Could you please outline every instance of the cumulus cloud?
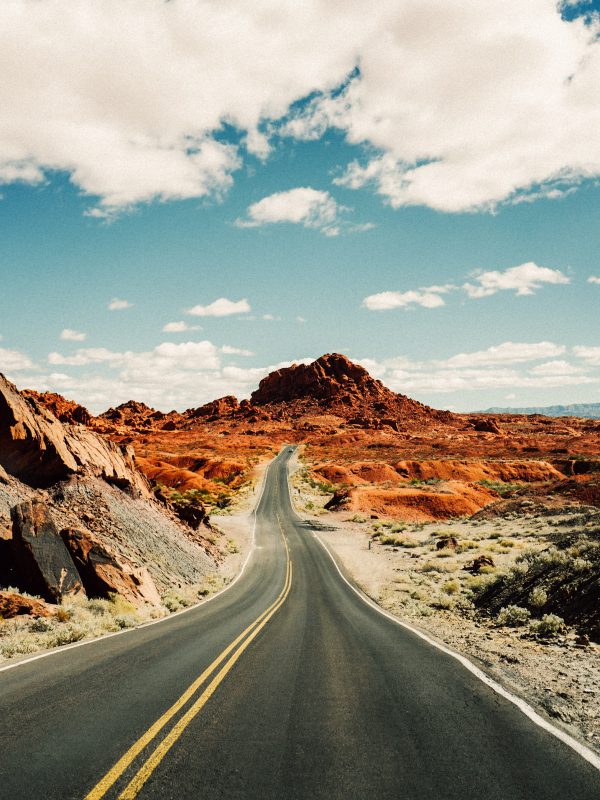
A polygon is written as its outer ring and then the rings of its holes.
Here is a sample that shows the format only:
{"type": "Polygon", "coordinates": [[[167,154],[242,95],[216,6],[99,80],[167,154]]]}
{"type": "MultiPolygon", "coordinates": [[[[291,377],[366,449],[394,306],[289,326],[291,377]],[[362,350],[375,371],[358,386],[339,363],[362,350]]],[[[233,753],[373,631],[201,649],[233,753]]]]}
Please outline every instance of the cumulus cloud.
{"type": "Polygon", "coordinates": [[[128,301],[124,299],[117,298],[113,298],[109,303],[107,307],[109,311],[114,311],[125,310],[130,308],[134,305],[128,301]]]}
{"type": "Polygon", "coordinates": [[[272,194],[251,205],[248,209],[245,219],[238,219],[236,223],[239,227],[259,227],[270,224],[281,223],[301,224],[305,227],[319,230],[327,236],[337,236],[340,232],[340,214],[347,209],[339,205],[329,192],[315,189],[310,187],[299,187],[287,191],[283,191],[272,194]]]}
{"type": "Polygon", "coordinates": [[[504,271],[493,271],[479,272],[472,275],[477,284],[465,283],[463,288],[471,298],[481,298],[495,294],[500,291],[512,290],[519,296],[531,295],[544,284],[564,285],[570,283],[570,279],[559,270],[540,266],[531,261],[517,266],[509,268],[504,271]]]}
{"type": "Polygon", "coordinates": [[[368,309],[374,311],[378,311],[389,310],[399,308],[405,308],[415,304],[430,309],[440,307],[445,305],[445,301],[442,295],[450,291],[454,287],[448,286],[431,286],[429,287],[424,287],[418,290],[411,290],[403,292],[393,291],[386,291],[369,296],[364,299],[362,305],[368,309]]]}
{"type": "Polygon", "coordinates": [[[587,282],[591,284],[599,284],[600,286],[600,277],[595,276],[592,276],[588,277],[587,282]]]}
{"type": "Polygon", "coordinates": [[[0,89],[0,181],[40,183],[50,171],[66,171],[75,185],[96,202],[90,213],[101,217],[140,202],[220,195],[228,189],[246,151],[265,159],[277,134],[318,140],[329,128],[340,130],[350,144],[364,146],[364,157],[351,164],[339,181],[352,188],[370,185],[395,207],[421,204],[445,211],[492,207],[499,202],[541,196],[558,197],[582,180],[600,175],[600,140],[588,133],[600,127],[600,47],[596,38],[600,23],[597,17],[563,19],[556,0],[488,0],[483,9],[480,0],[399,0],[293,3],[277,0],[268,3],[141,0],[92,2],[12,0],[4,4],[0,28],[0,71],[11,78],[0,89]],[[243,134],[225,141],[225,123],[243,134]]]}
{"type": "Polygon", "coordinates": [[[190,325],[184,321],[174,321],[168,323],[164,325],[162,331],[166,333],[180,333],[190,331],[194,331],[201,330],[200,326],[194,325],[190,325]]]}
{"type": "MultiPolygon", "coordinates": [[[[132,398],[141,400],[164,411],[173,408],[182,409],[203,404],[227,393],[246,398],[268,372],[288,365],[289,361],[257,367],[240,367],[231,362],[230,358],[236,356],[251,357],[251,351],[231,345],[219,346],[208,340],[177,343],[163,342],[148,351],[114,351],[107,348],[81,348],[70,356],[55,352],[48,355],[49,370],[20,379],[21,386],[66,393],[86,405],[95,413],[132,398]]],[[[15,370],[25,368],[25,363],[21,360],[15,363],[15,370]]],[[[311,359],[301,359],[303,364],[311,359]]],[[[28,359],[29,368],[34,366],[28,359]]]]}
{"type": "Polygon", "coordinates": [[[379,311],[403,308],[413,305],[419,305],[425,308],[438,308],[445,305],[443,295],[460,288],[473,300],[493,295],[501,291],[511,290],[520,296],[531,295],[544,284],[564,285],[570,283],[570,279],[559,270],[539,266],[531,261],[521,265],[509,268],[504,271],[477,271],[470,276],[478,283],[464,283],[461,288],[451,284],[423,287],[417,290],[399,291],[386,291],[363,298],[362,305],[370,310],[379,311]]]}
{"type": "Polygon", "coordinates": [[[11,373],[14,371],[27,370],[33,368],[34,365],[31,359],[27,355],[20,351],[12,349],[2,348],[0,346],[0,372],[11,373]]]}
{"type": "Polygon", "coordinates": [[[66,341],[71,341],[80,342],[86,340],[86,333],[77,331],[73,329],[66,328],[61,331],[60,339],[66,341]]]}
{"type": "MultiPolygon", "coordinates": [[[[415,362],[409,358],[402,356],[381,361],[369,360],[360,362],[373,374],[396,391],[409,394],[413,392],[448,393],[457,392],[464,393],[485,390],[524,388],[555,388],[593,384],[600,384],[600,373],[559,358],[568,351],[564,345],[548,342],[526,343],[505,342],[479,351],[459,353],[442,360],[415,362]]],[[[587,356],[590,366],[600,366],[600,348],[582,348],[585,352],[579,355],[587,356]]]]}
{"type": "Polygon", "coordinates": [[[233,301],[226,298],[220,298],[207,305],[197,305],[189,309],[186,313],[193,316],[210,317],[222,317],[251,312],[251,307],[247,299],[242,299],[238,301],[233,301]]]}

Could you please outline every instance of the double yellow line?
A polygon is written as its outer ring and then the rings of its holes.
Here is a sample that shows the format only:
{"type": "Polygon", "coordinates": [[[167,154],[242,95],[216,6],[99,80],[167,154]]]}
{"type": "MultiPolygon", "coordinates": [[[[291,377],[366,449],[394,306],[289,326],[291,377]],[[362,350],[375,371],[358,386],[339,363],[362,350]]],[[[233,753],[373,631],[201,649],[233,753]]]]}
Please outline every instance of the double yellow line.
{"type": "Polygon", "coordinates": [[[126,752],[86,796],[84,800],[101,800],[134,761],[222,664],[223,665],[193,704],[180,718],[147,758],[128,784],[118,796],[118,800],[135,800],[145,783],[189,725],[202,709],[246,649],[284,603],[291,589],[292,581],[292,565],[286,540],[278,518],[278,522],[286,550],[286,575],[283,589],[273,604],[260,615],[229,645],[221,653],[186,690],[178,699],[126,752]]]}

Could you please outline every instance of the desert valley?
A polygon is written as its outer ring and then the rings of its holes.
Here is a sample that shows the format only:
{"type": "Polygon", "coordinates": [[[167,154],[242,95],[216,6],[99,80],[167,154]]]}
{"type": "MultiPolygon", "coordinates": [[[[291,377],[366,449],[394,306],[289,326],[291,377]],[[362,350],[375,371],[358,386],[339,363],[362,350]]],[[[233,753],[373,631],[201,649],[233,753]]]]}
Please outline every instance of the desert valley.
{"type": "Polygon", "coordinates": [[[458,414],[431,408],[390,390],[341,354],[329,354],[309,363],[278,370],[265,377],[248,401],[229,396],[184,412],[162,413],[133,400],[95,417],[79,404],[55,394],[22,391],[0,378],[0,616],[0,654],[7,663],[33,652],[137,626],[192,605],[229,584],[250,548],[249,516],[258,498],[264,467],[286,444],[296,446],[290,480],[293,505],[362,589],[387,610],[467,655],[554,721],[600,749],[599,645],[600,641],[600,420],[505,414],[458,414]]]}

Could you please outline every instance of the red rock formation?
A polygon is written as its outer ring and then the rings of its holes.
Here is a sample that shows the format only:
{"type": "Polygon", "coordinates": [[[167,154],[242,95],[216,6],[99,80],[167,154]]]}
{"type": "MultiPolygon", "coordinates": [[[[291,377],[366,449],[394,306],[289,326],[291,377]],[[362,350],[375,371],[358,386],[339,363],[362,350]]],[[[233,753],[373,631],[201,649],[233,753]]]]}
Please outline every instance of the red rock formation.
{"type": "Polygon", "coordinates": [[[42,406],[52,413],[59,421],[70,424],[75,424],[90,425],[94,419],[85,407],[73,401],[66,399],[59,394],[48,392],[39,393],[32,390],[25,390],[21,393],[26,397],[32,398],[39,406],[42,406]]]}
{"type": "Polygon", "coordinates": [[[61,538],[47,506],[41,501],[27,501],[12,508],[11,513],[13,524],[13,550],[20,586],[33,594],[40,595],[50,602],[59,602],[66,596],[84,594],[84,589],[72,559],[61,538]]]}
{"type": "Polygon", "coordinates": [[[296,401],[304,401],[304,406],[297,407],[306,412],[306,405],[316,407],[345,418],[358,426],[368,428],[377,427],[384,424],[389,427],[397,427],[399,419],[404,425],[427,419],[445,421],[452,421],[452,415],[448,412],[439,412],[405,396],[394,393],[379,381],[370,376],[367,370],[340,354],[328,354],[307,365],[296,365],[270,373],[260,382],[259,387],[251,396],[251,403],[255,406],[287,405],[293,410],[296,401]]]}

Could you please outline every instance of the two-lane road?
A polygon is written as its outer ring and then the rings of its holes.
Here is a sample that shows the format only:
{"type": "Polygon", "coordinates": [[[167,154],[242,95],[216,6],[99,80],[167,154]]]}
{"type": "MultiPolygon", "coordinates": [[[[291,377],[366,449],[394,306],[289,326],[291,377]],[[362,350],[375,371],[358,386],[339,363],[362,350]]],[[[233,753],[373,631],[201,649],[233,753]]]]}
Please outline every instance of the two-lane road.
{"type": "Polygon", "coordinates": [[[475,800],[591,800],[600,797],[600,771],[568,746],[527,718],[516,706],[493,691],[456,660],[373,609],[343,580],[330,557],[290,506],[287,469],[291,451],[287,448],[270,466],[256,517],[256,548],[240,580],[214,600],[164,622],[75,648],[0,673],[0,799],[5,800],[70,800],[193,798],[252,798],[258,800],[332,799],[475,800]]]}

